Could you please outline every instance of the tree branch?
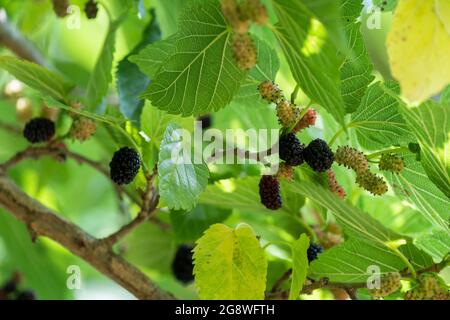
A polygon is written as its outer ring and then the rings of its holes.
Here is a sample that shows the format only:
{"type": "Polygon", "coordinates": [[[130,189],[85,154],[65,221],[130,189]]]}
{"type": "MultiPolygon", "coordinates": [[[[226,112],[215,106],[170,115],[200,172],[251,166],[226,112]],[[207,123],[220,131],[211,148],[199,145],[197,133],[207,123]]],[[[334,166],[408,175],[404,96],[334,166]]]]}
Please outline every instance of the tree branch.
{"type": "Polygon", "coordinates": [[[8,23],[8,21],[5,10],[0,10],[0,44],[6,47],[18,56],[26,60],[34,62],[38,64],[45,65],[45,61],[41,54],[15,27],[8,23]]]}
{"type": "Polygon", "coordinates": [[[28,227],[35,235],[48,237],[68,249],[73,253],[89,263],[98,270],[122,286],[140,299],[173,299],[173,296],[161,290],[140,271],[135,267],[113,252],[110,247],[106,246],[104,242],[95,238],[87,233],[77,226],[65,220],[41,204],[24,193],[14,182],[4,175],[0,175],[0,206],[2,207],[28,226],[28,227]]]}

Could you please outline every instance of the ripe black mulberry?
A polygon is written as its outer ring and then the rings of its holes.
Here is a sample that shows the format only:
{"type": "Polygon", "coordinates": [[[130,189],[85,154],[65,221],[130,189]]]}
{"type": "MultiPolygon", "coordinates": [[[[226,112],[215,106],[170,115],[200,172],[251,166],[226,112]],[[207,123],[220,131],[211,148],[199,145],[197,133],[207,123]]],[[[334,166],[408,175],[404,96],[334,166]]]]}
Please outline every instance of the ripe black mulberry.
{"type": "Polygon", "coordinates": [[[136,150],[128,147],[123,147],[115,153],[109,165],[110,167],[110,175],[112,180],[116,183],[120,185],[127,184],[131,183],[134,179],[139,171],[141,163],[140,157],[136,150]]]}
{"type": "Polygon", "coordinates": [[[28,141],[32,143],[36,143],[48,141],[54,136],[55,132],[55,126],[54,122],[46,118],[34,118],[26,124],[23,132],[24,136],[28,141]]]}
{"type": "Polygon", "coordinates": [[[304,158],[307,163],[314,171],[319,172],[324,172],[330,169],[334,161],[334,157],[333,153],[326,142],[320,139],[315,139],[306,147],[303,153],[304,158]]]}
{"type": "Polygon", "coordinates": [[[175,257],[172,263],[172,270],[174,275],[179,281],[184,283],[188,283],[194,280],[193,269],[194,268],[193,261],[193,252],[192,254],[193,247],[188,245],[180,245],[176,253],[175,257]]]}
{"type": "Polygon", "coordinates": [[[84,10],[86,15],[88,19],[96,19],[99,9],[98,10],[98,5],[97,1],[91,0],[89,0],[85,5],[84,10]]]}
{"type": "Polygon", "coordinates": [[[264,175],[261,179],[259,185],[259,191],[261,203],[267,208],[271,210],[276,210],[282,207],[282,201],[280,191],[280,185],[278,179],[272,176],[268,175],[264,175]]]}
{"type": "Polygon", "coordinates": [[[322,246],[321,245],[312,243],[307,250],[307,256],[309,263],[310,263],[318,258],[318,254],[319,256],[324,250],[322,246]]]}
{"type": "Polygon", "coordinates": [[[280,159],[284,160],[288,165],[292,166],[296,166],[301,165],[304,161],[304,153],[305,147],[298,139],[293,133],[288,133],[280,137],[279,144],[279,155],[280,159]]]}

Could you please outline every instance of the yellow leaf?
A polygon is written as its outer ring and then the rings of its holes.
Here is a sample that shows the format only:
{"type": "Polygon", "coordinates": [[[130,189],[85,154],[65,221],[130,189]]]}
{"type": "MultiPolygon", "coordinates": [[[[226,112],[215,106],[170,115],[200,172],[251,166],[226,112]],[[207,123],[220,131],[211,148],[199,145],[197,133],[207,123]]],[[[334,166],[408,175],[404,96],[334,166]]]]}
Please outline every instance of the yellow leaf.
{"type": "Polygon", "coordinates": [[[440,92],[450,81],[450,0],[400,0],[395,13],[387,44],[391,68],[393,75],[400,83],[403,95],[409,102],[419,103],[440,92]]]}
{"type": "Polygon", "coordinates": [[[194,265],[195,283],[201,299],[246,300],[257,300],[264,299],[264,294],[266,286],[267,260],[265,259],[264,250],[260,247],[259,242],[251,227],[246,224],[240,224],[234,230],[223,224],[216,224],[211,226],[197,242],[194,252],[194,265]]]}

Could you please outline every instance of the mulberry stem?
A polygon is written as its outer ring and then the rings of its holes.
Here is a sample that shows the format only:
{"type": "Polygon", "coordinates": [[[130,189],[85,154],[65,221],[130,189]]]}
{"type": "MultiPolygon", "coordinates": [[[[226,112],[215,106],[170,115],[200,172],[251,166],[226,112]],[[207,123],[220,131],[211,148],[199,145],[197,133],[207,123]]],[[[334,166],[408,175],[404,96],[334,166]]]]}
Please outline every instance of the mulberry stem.
{"type": "Polygon", "coordinates": [[[405,152],[409,152],[409,149],[406,147],[400,147],[396,148],[393,148],[380,151],[373,153],[367,156],[367,159],[371,159],[376,158],[384,154],[394,153],[405,152]]]}
{"type": "Polygon", "coordinates": [[[406,256],[402,253],[400,251],[398,248],[390,248],[406,265],[411,274],[411,276],[415,279],[417,276],[415,269],[411,263],[406,256]]]}

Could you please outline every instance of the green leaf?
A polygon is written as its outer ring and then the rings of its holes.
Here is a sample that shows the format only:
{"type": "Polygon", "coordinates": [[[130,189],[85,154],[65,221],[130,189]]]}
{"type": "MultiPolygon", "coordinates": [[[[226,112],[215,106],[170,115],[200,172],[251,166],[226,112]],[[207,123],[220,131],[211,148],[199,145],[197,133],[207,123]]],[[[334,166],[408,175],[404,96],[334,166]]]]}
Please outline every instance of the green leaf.
{"type": "Polygon", "coordinates": [[[206,205],[198,205],[191,212],[181,211],[170,211],[170,217],[171,223],[176,237],[179,242],[193,242],[198,239],[209,226],[223,221],[230,215],[231,211],[228,210],[206,205]]]}
{"type": "Polygon", "coordinates": [[[176,123],[183,128],[192,131],[194,124],[194,118],[190,117],[183,117],[176,115],[169,114],[166,112],[153,107],[149,101],[146,101],[141,117],[141,128],[144,133],[150,138],[150,143],[152,143],[158,150],[163,139],[165,130],[170,123],[176,123]]]}
{"type": "Polygon", "coordinates": [[[171,263],[175,254],[176,248],[176,244],[171,231],[164,230],[150,223],[146,223],[141,225],[124,239],[121,243],[126,246],[125,257],[129,262],[134,264],[139,267],[153,270],[157,270],[164,273],[171,273],[171,263]]]}
{"type": "MultiPolygon", "coordinates": [[[[319,255],[318,259],[311,263],[309,276],[315,279],[326,277],[332,282],[353,283],[365,283],[369,277],[375,275],[370,267],[378,267],[381,273],[395,272],[400,271],[406,268],[405,263],[394,253],[382,245],[371,242],[362,241],[352,238],[350,238],[342,244],[326,251],[319,255]]],[[[419,269],[424,269],[433,263],[430,258],[420,251],[410,245],[400,247],[402,252],[410,259],[415,267],[419,269]]]]}
{"type": "Polygon", "coordinates": [[[303,181],[299,182],[292,182],[289,186],[291,190],[308,198],[312,201],[328,209],[333,213],[337,220],[348,234],[355,237],[372,241],[385,245],[391,241],[400,239],[401,237],[392,231],[386,228],[379,222],[366,213],[342,200],[328,190],[316,183],[307,181],[303,181]]]}
{"type": "Polygon", "coordinates": [[[347,40],[346,33],[344,29],[344,25],[341,20],[341,5],[340,1],[332,0],[303,0],[303,2],[314,15],[319,18],[321,22],[326,28],[329,35],[330,40],[340,51],[344,52],[348,52],[349,48],[347,40]]]}
{"type": "Polygon", "coordinates": [[[209,0],[204,2],[196,3],[181,15],[175,50],[165,62],[163,66],[156,75],[154,80],[143,96],[147,99],[151,100],[153,105],[172,114],[191,115],[200,115],[212,111],[216,111],[228,105],[232,98],[239,88],[241,81],[245,78],[246,73],[238,69],[234,61],[230,44],[231,32],[225,21],[220,9],[219,2],[209,0]]]}
{"type": "Polygon", "coordinates": [[[352,119],[348,127],[355,129],[359,143],[365,148],[371,150],[378,150],[395,145],[406,144],[415,140],[411,133],[409,128],[399,112],[399,101],[393,96],[391,92],[399,93],[399,85],[392,81],[384,83],[379,82],[375,83],[368,88],[357,111],[352,115],[352,119]]]}
{"type": "Polygon", "coordinates": [[[399,0],[373,0],[373,4],[378,7],[379,7],[381,11],[386,12],[392,11],[396,8],[398,1],[399,0]]]}
{"type": "Polygon", "coordinates": [[[57,74],[45,68],[34,63],[7,56],[2,56],[0,59],[0,67],[8,72],[16,78],[31,87],[41,92],[41,93],[49,95],[58,100],[65,100],[69,92],[74,86],[66,82],[67,81],[57,74]]]}
{"type": "Polygon", "coordinates": [[[264,105],[268,105],[267,102],[262,99],[257,88],[260,83],[267,80],[275,80],[280,64],[277,53],[265,41],[255,38],[255,43],[257,50],[258,63],[257,63],[256,67],[251,70],[235,96],[233,102],[237,102],[246,106],[244,107],[252,107],[259,102],[264,105]]]}
{"type": "Polygon", "coordinates": [[[116,125],[123,124],[126,120],[121,117],[115,117],[108,115],[99,115],[95,113],[82,109],[74,108],[56,100],[53,97],[45,96],[41,98],[47,106],[51,108],[57,108],[71,112],[82,116],[90,119],[105,123],[111,125],[116,125]]]}
{"type": "Polygon", "coordinates": [[[450,236],[448,232],[442,231],[435,231],[435,232],[418,237],[414,242],[416,246],[432,256],[435,261],[439,262],[447,256],[450,252],[450,236]]]}
{"type": "Polygon", "coordinates": [[[86,99],[85,101],[86,105],[90,111],[95,111],[107,94],[109,86],[112,80],[112,70],[115,48],[116,32],[121,23],[121,20],[111,22],[108,30],[107,35],[104,41],[102,49],[95,66],[92,72],[87,86],[86,99]]]}
{"type": "Polygon", "coordinates": [[[421,150],[421,162],[428,176],[433,183],[450,199],[450,141],[448,135],[450,131],[450,103],[438,103],[429,101],[416,108],[408,108],[402,104],[401,108],[403,117],[420,144],[421,150]]]}
{"type": "Polygon", "coordinates": [[[433,184],[430,181],[420,162],[416,161],[416,154],[404,153],[400,155],[404,158],[405,167],[400,174],[395,174],[384,171],[384,174],[394,188],[396,194],[402,198],[406,199],[417,207],[418,211],[432,224],[439,229],[449,231],[448,226],[448,222],[450,218],[450,213],[448,209],[450,206],[450,200],[433,184]]]}
{"type": "MultiPolygon", "coordinates": [[[[223,180],[208,186],[205,191],[200,196],[199,202],[222,208],[233,209],[245,212],[264,213],[273,214],[273,211],[268,209],[261,204],[259,193],[259,183],[260,177],[247,177],[244,179],[235,179],[223,180]]],[[[293,193],[287,188],[282,188],[283,207],[276,213],[297,214],[304,203],[304,198],[293,193]]]]}
{"type": "Polygon", "coordinates": [[[351,113],[355,111],[360,104],[368,85],[374,80],[373,71],[373,66],[365,46],[364,40],[360,30],[362,24],[356,20],[362,9],[362,3],[357,3],[346,0],[341,9],[344,15],[348,15],[344,18],[345,28],[345,32],[347,36],[348,45],[351,50],[340,69],[342,84],[341,90],[346,112],[351,113]],[[357,14],[352,16],[352,11],[357,14]]]}
{"type": "Polygon", "coordinates": [[[194,252],[194,265],[195,283],[201,299],[214,300],[220,299],[223,300],[260,300],[264,299],[266,284],[267,263],[264,252],[259,243],[252,229],[249,225],[243,224],[238,225],[234,230],[222,224],[215,224],[208,229],[205,233],[197,242],[194,252]]]}
{"type": "Polygon", "coordinates": [[[289,295],[289,300],[296,300],[303,287],[304,282],[306,281],[306,277],[308,272],[308,267],[309,265],[307,255],[307,250],[309,246],[310,241],[306,234],[302,234],[299,239],[295,241],[292,245],[292,258],[293,262],[292,273],[292,280],[289,295]]]}
{"type": "Polygon", "coordinates": [[[193,164],[190,155],[185,155],[183,150],[184,144],[188,141],[183,141],[183,137],[180,131],[181,127],[172,123],[167,128],[160,148],[158,164],[159,188],[161,199],[169,208],[177,210],[189,210],[193,208],[197,201],[198,197],[205,188],[207,184],[209,175],[208,167],[204,163],[198,164],[193,164]]]}
{"type": "Polygon", "coordinates": [[[27,288],[32,288],[36,293],[38,299],[59,299],[70,298],[70,293],[66,286],[66,274],[61,271],[61,267],[59,263],[67,263],[64,268],[75,262],[71,258],[66,259],[65,254],[59,247],[56,248],[40,238],[35,244],[31,241],[29,232],[26,226],[7,213],[0,209],[0,239],[1,249],[0,278],[4,276],[9,277],[13,272],[18,271],[23,275],[24,281],[23,285],[27,288]]]}
{"type": "Polygon", "coordinates": [[[344,108],[341,95],[339,70],[340,62],[337,56],[335,47],[330,43],[329,38],[323,26],[315,20],[313,15],[305,6],[302,2],[289,0],[272,0],[274,9],[278,17],[278,22],[273,30],[286,57],[292,72],[293,76],[297,83],[301,88],[310,98],[330,112],[339,123],[343,124],[344,108]]]}
{"type": "Polygon", "coordinates": [[[129,58],[130,61],[138,65],[141,71],[149,77],[153,79],[161,68],[163,64],[170,56],[175,50],[176,37],[173,36],[167,39],[161,40],[147,46],[143,49],[137,54],[133,55],[129,58]]]}

